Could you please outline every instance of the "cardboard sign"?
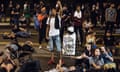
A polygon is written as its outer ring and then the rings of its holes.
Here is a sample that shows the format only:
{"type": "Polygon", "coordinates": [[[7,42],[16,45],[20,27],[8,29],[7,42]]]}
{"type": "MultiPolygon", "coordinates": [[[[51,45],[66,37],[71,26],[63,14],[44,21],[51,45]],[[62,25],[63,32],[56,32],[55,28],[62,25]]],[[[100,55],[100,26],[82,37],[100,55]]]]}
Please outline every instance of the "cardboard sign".
{"type": "Polygon", "coordinates": [[[76,45],[75,47],[76,43],[76,34],[74,33],[72,34],[68,34],[64,35],[63,40],[63,46],[62,51],[63,55],[75,55],[75,51],[76,45]]]}

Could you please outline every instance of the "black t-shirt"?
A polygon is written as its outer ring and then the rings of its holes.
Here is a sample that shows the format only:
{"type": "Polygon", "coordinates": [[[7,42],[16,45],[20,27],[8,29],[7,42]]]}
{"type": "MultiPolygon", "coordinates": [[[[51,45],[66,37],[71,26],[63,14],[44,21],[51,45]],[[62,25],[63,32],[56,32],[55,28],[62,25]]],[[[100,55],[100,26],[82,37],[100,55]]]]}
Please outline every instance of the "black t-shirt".
{"type": "Polygon", "coordinates": [[[12,29],[12,32],[16,33],[22,31],[18,28],[16,29],[12,29]]]}
{"type": "Polygon", "coordinates": [[[84,51],[84,52],[86,55],[90,57],[91,56],[92,56],[91,52],[87,50],[84,51]]]}
{"type": "Polygon", "coordinates": [[[34,50],[32,47],[26,44],[24,46],[23,44],[22,50],[24,51],[28,51],[33,52],[34,50]]]}
{"type": "Polygon", "coordinates": [[[69,19],[66,20],[68,21],[65,21],[68,16],[71,16],[71,14],[69,10],[64,10],[63,13],[64,18],[62,18],[62,21],[65,22],[69,22],[69,19]]]}
{"type": "Polygon", "coordinates": [[[14,11],[15,15],[14,13],[14,17],[20,17],[20,8],[15,8],[14,11]],[[16,14],[17,13],[19,14],[16,14]]]}
{"type": "Polygon", "coordinates": [[[92,20],[96,20],[97,14],[95,10],[91,12],[91,18],[92,20]]]}
{"type": "Polygon", "coordinates": [[[114,36],[105,36],[104,39],[104,45],[107,46],[113,46],[114,44],[114,36]]]}

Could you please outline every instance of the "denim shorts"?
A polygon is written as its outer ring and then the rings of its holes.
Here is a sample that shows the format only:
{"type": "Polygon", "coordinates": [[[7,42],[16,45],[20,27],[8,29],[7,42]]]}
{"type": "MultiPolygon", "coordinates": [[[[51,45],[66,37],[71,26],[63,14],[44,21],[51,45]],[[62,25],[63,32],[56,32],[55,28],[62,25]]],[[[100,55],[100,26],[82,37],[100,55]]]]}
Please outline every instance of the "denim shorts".
{"type": "Polygon", "coordinates": [[[61,50],[61,43],[60,36],[58,35],[54,36],[50,36],[49,39],[49,46],[50,46],[49,50],[52,51],[54,50],[54,42],[55,44],[58,52],[62,51],[61,50]]]}

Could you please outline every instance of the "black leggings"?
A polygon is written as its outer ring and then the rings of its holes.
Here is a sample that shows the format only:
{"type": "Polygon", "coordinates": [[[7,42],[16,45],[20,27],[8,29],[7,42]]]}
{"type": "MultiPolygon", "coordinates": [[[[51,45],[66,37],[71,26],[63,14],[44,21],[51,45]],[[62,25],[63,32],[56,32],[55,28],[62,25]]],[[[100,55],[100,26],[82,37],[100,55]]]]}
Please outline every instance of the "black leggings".
{"type": "Polygon", "coordinates": [[[113,31],[115,22],[112,22],[108,21],[107,23],[106,21],[105,33],[109,30],[112,34],[113,31]]]}
{"type": "MultiPolygon", "coordinates": [[[[45,40],[46,32],[46,26],[42,26],[41,30],[39,27],[39,44],[41,44],[43,40],[44,38],[45,40]]],[[[47,40],[46,41],[47,43],[47,40]]]]}
{"type": "Polygon", "coordinates": [[[83,41],[83,33],[82,26],[74,26],[75,32],[77,36],[78,34],[77,35],[78,32],[79,30],[80,40],[82,45],[83,41]]]}

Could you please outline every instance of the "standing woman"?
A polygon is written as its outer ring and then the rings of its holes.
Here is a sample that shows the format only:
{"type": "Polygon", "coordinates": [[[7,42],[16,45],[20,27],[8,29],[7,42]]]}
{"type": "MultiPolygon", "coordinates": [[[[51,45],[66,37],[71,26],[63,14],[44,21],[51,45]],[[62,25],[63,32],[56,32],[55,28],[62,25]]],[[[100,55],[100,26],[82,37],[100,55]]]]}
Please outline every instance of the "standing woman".
{"type": "Polygon", "coordinates": [[[42,44],[43,39],[45,39],[46,26],[47,17],[46,8],[47,7],[43,7],[41,10],[41,11],[38,15],[37,17],[39,22],[39,28],[38,26],[39,36],[39,44],[40,44],[39,48],[42,48],[41,44],[42,44]]]}
{"type": "Polygon", "coordinates": [[[48,62],[48,64],[50,64],[54,63],[54,51],[53,53],[54,47],[54,43],[55,43],[57,50],[58,53],[59,51],[60,55],[60,60],[61,58],[61,45],[60,32],[61,22],[61,18],[58,14],[57,16],[57,12],[56,8],[52,8],[51,11],[51,13],[47,20],[47,24],[46,22],[47,26],[46,33],[46,39],[50,40],[49,41],[49,44],[50,48],[49,49],[51,52],[51,58],[48,62]]]}
{"type": "Polygon", "coordinates": [[[83,36],[82,23],[82,12],[79,5],[78,4],[74,13],[74,27],[77,37],[80,35],[80,40],[82,46],[83,40],[83,36]],[[78,36],[78,32],[79,30],[79,34],[78,36]]]}
{"type": "Polygon", "coordinates": [[[97,16],[96,9],[96,5],[92,5],[91,16],[91,21],[94,26],[95,28],[97,24],[97,16]]]}

